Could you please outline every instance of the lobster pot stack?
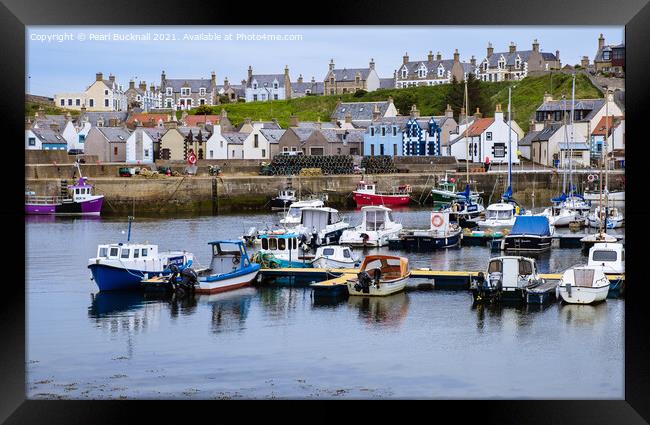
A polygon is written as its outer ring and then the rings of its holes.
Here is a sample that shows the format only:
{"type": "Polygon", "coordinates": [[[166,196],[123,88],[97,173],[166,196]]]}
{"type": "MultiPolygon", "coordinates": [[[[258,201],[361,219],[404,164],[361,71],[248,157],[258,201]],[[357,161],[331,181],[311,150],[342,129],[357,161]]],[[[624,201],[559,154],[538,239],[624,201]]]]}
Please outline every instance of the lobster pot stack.
{"type": "Polygon", "coordinates": [[[364,156],[361,163],[361,167],[369,174],[377,174],[396,173],[397,171],[392,156],[364,156]]]}
{"type": "Polygon", "coordinates": [[[352,174],[354,167],[352,156],[348,155],[337,155],[317,156],[295,155],[290,156],[284,155],[276,155],[273,159],[270,165],[266,166],[262,171],[262,175],[299,175],[303,169],[319,169],[324,174],[352,174]]]}

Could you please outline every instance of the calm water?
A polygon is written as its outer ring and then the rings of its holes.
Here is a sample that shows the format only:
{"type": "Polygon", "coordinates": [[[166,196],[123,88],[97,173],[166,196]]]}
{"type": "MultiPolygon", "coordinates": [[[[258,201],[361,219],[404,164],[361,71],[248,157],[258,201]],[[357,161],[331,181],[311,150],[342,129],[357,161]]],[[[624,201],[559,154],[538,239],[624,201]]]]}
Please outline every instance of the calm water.
{"type": "MultiPolygon", "coordinates": [[[[125,240],[126,220],[122,218],[26,218],[27,362],[27,394],[29,398],[203,398],[624,398],[624,301],[610,299],[596,306],[574,306],[554,304],[541,308],[472,308],[470,293],[458,291],[412,291],[378,299],[353,297],[332,303],[315,302],[308,287],[255,287],[178,302],[162,297],[157,299],[138,294],[99,293],[86,266],[98,243],[125,240]]],[[[260,226],[277,218],[272,214],[234,216],[170,218],[136,218],[131,239],[156,243],[163,249],[183,248],[194,252],[201,264],[209,264],[208,240],[239,237],[251,226],[260,226]]],[[[480,271],[494,254],[484,247],[465,247],[428,254],[408,254],[413,267],[480,271]]],[[[586,260],[577,249],[556,249],[537,257],[541,272],[556,272],[586,260]]],[[[393,213],[406,227],[427,227],[428,211],[404,210],[393,213]]],[[[354,212],[345,212],[354,225],[359,220],[354,212]]]]}

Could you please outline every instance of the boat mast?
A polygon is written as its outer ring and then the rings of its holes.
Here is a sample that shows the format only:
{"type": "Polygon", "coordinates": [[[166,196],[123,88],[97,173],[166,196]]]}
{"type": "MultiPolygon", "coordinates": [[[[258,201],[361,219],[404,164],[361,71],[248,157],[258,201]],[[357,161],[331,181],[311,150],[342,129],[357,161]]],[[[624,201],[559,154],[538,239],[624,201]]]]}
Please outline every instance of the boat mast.
{"type": "Polygon", "coordinates": [[[508,125],[509,129],[508,150],[508,166],[509,164],[508,173],[508,190],[511,192],[512,156],[511,143],[512,130],[511,123],[511,91],[512,87],[509,87],[508,104],[508,125]]]}
{"type": "MultiPolygon", "coordinates": [[[[602,230],[603,224],[603,198],[603,163],[604,161],[603,156],[605,141],[601,147],[599,182],[599,202],[597,218],[599,223],[599,235],[601,238],[603,234],[602,230]]],[[[607,91],[606,89],[605,99],[607,99],[607,91]]],[[[606,105],[606,116],[608,111],[607,108],[607,102],[606,105]]],[[[605,139],[606,141],[606,134],[605,139]]]]}
{"type": "Polygon", "coordinates": [[[131,230],[131,225],[134,218],[134,216],[128,216],[128,225],[127,242],[131,241],[130,240],[131,230]]]}
{"type": "Polygon", "coordinates": [[[465,123],[466,125],[465,132],[466,150],[467,154],[466,169],[466,182],[468,188],[469,186],[469,159],[470,153],[468,137],[469,136],[468,121],[469,110],[468,95],[467,81],[465,81],[465,91],[464,102],[466,109],[465,123]]]}
{"type": "MultiPolygon", "coordinates": [[[[568,152],[569,143],[567,135],[566,104],[566,99],[563,94],[563,120],[564,134],[565,156],[567,150],[568,152]]],[[[562,193],[565,194],[567,193],[567,173],[566,160],[560,158],[562,162],[562,167],[564,171],[563,174],[563,188],[562,193]]],[[[560,153],[561,156],[561,150],[560,153]]]]}
{"type": "MultiPolygon", "coordinates": [[[[603,147],[605,152],[605,188],[605,220],[607,219],[609,203],[608,194],[609,194],[608,177],[608,144],[609,128],[608,101],[609,89],[607,85],[606,87],[605,99],[606,105],[606,129],[603,147]]],[[[602,205],[601,208],[602,211],[602,205]]]]}
{"type": "MultiPolygon", "coordinates": [[[[573,156],[572,152],[573,148],[573,144],[575,143],[574,134],[574,118],[575,96],[575,74],[573,74],[572,91],[572,95],[571,114],[570,118],[571,130],[571,143],[569,147],[569,191],[572,195],[573,192],[572,175],[572,160],[573,156]]],[[[574,202],[573,197],[571,197],[572,201],[572,206],[574,206],[574,202]]]]}

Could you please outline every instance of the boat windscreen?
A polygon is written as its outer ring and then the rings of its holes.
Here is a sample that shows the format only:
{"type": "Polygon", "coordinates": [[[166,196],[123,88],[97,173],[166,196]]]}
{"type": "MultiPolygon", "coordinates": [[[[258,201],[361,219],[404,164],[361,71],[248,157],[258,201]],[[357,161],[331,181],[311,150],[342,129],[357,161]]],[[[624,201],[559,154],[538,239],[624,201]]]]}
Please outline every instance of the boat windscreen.
{"type": "Polygon", "coordinates": [[[575,286],[584,287],[592,287],[594,274],[594,269],[584,268],[586,269],[574,269],[574,276],[575,286]]]}
{"type": "Polygon", "coordinates": [[[502,262],[499,260],[494,260],[489,263],[488,272],[488,273],[501,272],[502,272],[502,262]]]}
{"type": "Polygon", "coordinates": [[[617,252],[615,251],[603,250],[595,250],[592,257],[593,261],[603,261],[608,262],[617,261],[617,252]]]}

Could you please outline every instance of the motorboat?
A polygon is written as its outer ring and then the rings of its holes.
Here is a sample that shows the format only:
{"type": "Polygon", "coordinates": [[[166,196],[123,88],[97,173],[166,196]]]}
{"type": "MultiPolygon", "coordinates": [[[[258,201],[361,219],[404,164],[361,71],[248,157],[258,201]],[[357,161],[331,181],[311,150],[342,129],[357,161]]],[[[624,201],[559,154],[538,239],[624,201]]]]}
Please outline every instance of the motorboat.
{"type": "MultiPolygon", "coordinates": [[[[444,178],[439,181],[435,187],[431,189],[431,195],[435,206],[438,205],[448,205],[456,201],[463,201],[467,198],[464,192],[458,192],[456,182],[454,178],[448,178],[447,172],[444,178]]],[[[477,202],[480,196],[480,194],[476,192],[472,192],[468,194],[472,202],[477,202]]]]}
{"type": "Polygon", "coordinates": [[[505,202],[501,202],[499,203],[495,203],[488,206],[485,212],[485,219],[477,221],[477,223],[480,230],[502,231],[511,229],[514,225],[516,218],[516,206],[511,203],[505,202]]]}
{"type": "Polygon", "coordinates": [[[292,227],[296,226],[300,224],[301,216],[301,208],[316,208],[324,206],[324,202],[319,199],[313,199],[311,200],[302,200],[292,203],[284,216],[280,221],[280,224],[285,227],[292,227]]]}
{"type": "Polygon", "coordinates": [[[605,208],[598,204],[594,209],[593,213],[589,214],[588,219],[589,226],[593,228],[600,228],[602,224],[603,218],[605,218],[604,228],[609,229],[624,227],[624,216],[617,207],[611,207],[605,208]]]}
{"type": "Polygon", "coordinates": [[[359,260],[349,246],[333,245],[325,246],[317,248],[314,258],[311,263],[313,267],[326,269],[339,268],[352,268],[358,266],[359,260]]]}
{"type": "Polygon", "coordinates": [[[590,304],[605,300],[609,291],[610,283],[601,268],[586,266],[579,266],[568,269],[564,272],[559,282],[558,287],[559,294],[564,302],[572,304],[590,304]]]}
{"type": "Polygon", "coordinates": [[[394,221],[391,213],[391,209],[384,206],[363,206],[361,210],[362,219],[361,224],[351,229],[344,230],[340,238],[339,243],[343,245],[360,246],[373,246],[378,247],[388,245],[388,239],[398,234],[402,229],[402,224],[394,221]]]}
{"type": "Polygon", "coordinates": [[[314,255],[309,253],[309,248],[304,244],[305,236],[292,232],[283,234],[271,235],[260,235],[261,247],[259,251],[253,254],[252,261],[261,265],[265,268],[302,268],[311,267],[311,262],[315,259],[314,255]]]}
{"type": "Polygon", "coordinates": [[[508,301],[521,302],[525,301],[526,293],[526,289],[538,287],[546,282],[539,276],[537,266],[535,259],[521,256],[501,256],[490,259],[486,273],[480,272],[476,278],[471,280],[470,289],[474,302],[486,302],[495,303],[503,301],[508,301]]]}
{"type": "Polygon", "coordinates": [[[447,248],[459,245],[461,239],[463,234],[462,229],[458,224],[450,222],[450,214],[447,212],[437,212],[435,211],[431,213],[430,226],[429,230],[405,230],[400,235],[402,247],[406,249],[423,250],[429,250],[447,248]]]}
{"type": "Polygon", "coordinates": [[[409,204],[410,200],[410,194],[412,190],[411,185],[400,185],[396,190],[391,193],[383,193],[377,192],[376,183],[369,183],[362,180],[357,184],[357,188],[352,193],[353,199],[357,207],[368,205],[404,206],[409,204]]]}
{"type": "Polygon", "coordinates": [[[296,196],[296,192],[292,187],[287,187],[278,191],[278,196],[271,199],[270,204],[272,210],[284,210],[288,209],[290,205],[298,200],[296,196]]]}
{"type": "Polygon", "coordinates": [[[620,275],[625,273],[625,251],[623,245],[620,243],[613,243],[596,243],[590,248],[588,256],[588,261],[587,265],[590,267],[599,268],[606,274],[620,275]]]}
{"type": "Polygon", "coordinates": [[[576,221],[578,214],[576,211],[566,207],[559,207],[557,208],[551,207],[545,208],[543,212],[539,214],[536,214],[536,216],[542,216],[547,217],[550,224],[555,227],[560,227],[569,226],[571,222],[576,221]]]}
{"type": "Polygon", "coordinates": [[[96,256],[88,260],[88,266],[92,275],[92,279],[101,291],[140,289],[140,281],[156,275],[168,275],[172,273],[172,265],[181,270],[192,265],[194,261],[194,255],[184,250],[159,251],[158,245],[146,243],[130,243],[132,217],[129,217],[127,243],[120,243],[98,244],[96,256]]]}
{"type": "Polygon", "coordinates": [[[293,232],[306,237],[306,244],[314,248],[324,245],[338,244],[340,237],[344,230],[350,228],[350,224],[343,220],[339,214],[338,210],[327,207],[307,207],[301,209],[301,222],[297,226],[293,228],[293,232]]]}
{"type": "Polygon", "coordinates": [[[606,199],[610,202],[625,202],[625,191],[608,191],[604,188],[602,198],[599,190],[595,190],[589,191],[585,191],[584,195],[584,199],[589,201],[593,203],[599,203],[601,199],[606,199]]]}
{"type": "Polygon", "coordinates": [[[350,295],[373,296],[386,296],[404,290],[407,281],[410,276],[409,262],[407,258],[395,256],[379,255],[372,255],[365,258],[356,277],[347,280],[348,291],[350,295]]]}
{"type": "Polygon", "coordinates": [[[541,252],[550,250],[554,228],[550,223],[546,216],[524,216],[516,216],[515,224],[512,229],[504,239],[504,248],[506,252],[510,251],[523,252],[541,252]]]}

